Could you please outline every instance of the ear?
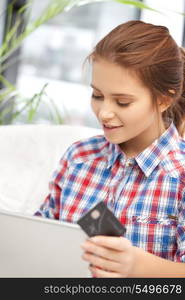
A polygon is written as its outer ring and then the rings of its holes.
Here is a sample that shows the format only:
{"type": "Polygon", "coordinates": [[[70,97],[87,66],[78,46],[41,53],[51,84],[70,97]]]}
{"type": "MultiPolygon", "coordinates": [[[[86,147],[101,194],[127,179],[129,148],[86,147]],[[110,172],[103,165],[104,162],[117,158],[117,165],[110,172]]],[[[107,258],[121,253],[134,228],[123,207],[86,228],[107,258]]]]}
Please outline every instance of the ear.
{"type": "Polygon", "coordinates": [[[163,96],[157,99],[157,100],[159,111],[162,113],[168,109],[171,105],[173,101],[173,99],[171,97],[167,96],[163,96]]]}

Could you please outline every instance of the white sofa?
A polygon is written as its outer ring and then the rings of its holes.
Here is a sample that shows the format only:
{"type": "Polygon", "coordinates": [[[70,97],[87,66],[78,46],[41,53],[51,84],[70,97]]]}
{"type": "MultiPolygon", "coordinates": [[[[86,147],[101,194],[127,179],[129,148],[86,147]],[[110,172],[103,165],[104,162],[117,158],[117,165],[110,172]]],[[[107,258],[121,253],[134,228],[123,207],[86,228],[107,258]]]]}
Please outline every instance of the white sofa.
{"type": "Polygon", "coordinates": [[[38,208],[47,195],[49,190],[48,187],[49,181],[54,170],[58,163],[60,158],[69,145],[78,140],[98,134],[102,134],[102,130],[98,129],[81,126],[63,125],[50,125],[40,124],[38,125],[12,125],[0,126],[0,169],[1,173],[0,178],[0,209],[32,215],[38,208]]]}

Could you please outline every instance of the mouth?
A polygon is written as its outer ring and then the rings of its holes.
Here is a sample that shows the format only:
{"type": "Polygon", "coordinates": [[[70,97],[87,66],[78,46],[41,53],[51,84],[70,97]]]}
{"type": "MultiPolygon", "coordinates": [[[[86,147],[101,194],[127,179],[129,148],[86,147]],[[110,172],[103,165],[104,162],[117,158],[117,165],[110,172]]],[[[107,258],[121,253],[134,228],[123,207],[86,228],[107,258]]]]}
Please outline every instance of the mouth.
{"type": "Polygon", "coordinates": [[[123,125],[118,126],[114,126],[108,125],[103,124],[103,129],[106,130],[110,130],[117,129],[123,127],[123,125]]]}

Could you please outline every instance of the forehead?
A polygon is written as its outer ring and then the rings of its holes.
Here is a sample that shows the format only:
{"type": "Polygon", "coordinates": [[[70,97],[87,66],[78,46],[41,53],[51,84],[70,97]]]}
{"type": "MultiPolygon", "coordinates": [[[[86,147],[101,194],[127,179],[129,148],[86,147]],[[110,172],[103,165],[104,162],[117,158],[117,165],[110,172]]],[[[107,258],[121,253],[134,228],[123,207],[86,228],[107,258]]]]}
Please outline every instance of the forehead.
{"type": "Polygon", "coordinates": [[[105,91],[109,93],[118,92],[130,92],[136,94],[137,94],[142,91],[147,89],[142,83],[134,71],[131,70],[118,65],[117,64],[106,61],[107,60],[97,59],[99,60],[94,60],[92,63],[92,84],[98,88],[102,91],[105,91]]]}

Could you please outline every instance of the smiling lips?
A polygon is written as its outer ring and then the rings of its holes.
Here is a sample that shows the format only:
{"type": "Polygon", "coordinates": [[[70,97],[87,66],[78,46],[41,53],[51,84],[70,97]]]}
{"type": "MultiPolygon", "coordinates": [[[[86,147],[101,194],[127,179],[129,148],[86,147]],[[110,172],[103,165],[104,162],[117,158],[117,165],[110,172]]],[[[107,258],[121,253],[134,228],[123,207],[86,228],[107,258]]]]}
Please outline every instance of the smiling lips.
{"type": "Polygon", "coordinates": [[[118,126],[114,126],[108,125],[103,124],[103,128],[106,130],[109,130],[116,129],[124,126],[122,125],[118,126]]]}

